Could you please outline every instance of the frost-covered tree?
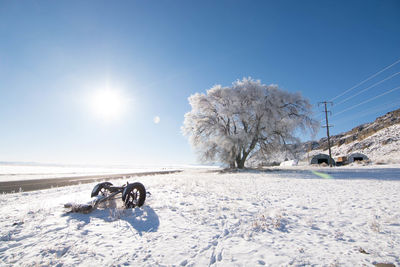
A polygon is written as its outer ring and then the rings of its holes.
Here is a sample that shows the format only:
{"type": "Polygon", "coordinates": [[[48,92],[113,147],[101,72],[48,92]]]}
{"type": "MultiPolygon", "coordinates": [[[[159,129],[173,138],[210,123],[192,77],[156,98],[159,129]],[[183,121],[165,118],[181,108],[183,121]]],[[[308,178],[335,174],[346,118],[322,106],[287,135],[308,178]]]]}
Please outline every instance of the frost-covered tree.
{"type": "Polygon", "coordinates": [[[305,131],[310,130],[313,134],[319,124],[311,118],[311,106],[308,100],[302,97],[300,93],[291,93],[281,90],[275,85],[265,85],[248,77],[233,83],[231,87],[224,87],[217,85],[208,90],[206,94],[197,93],[189,97],[189,102],[192,108],[190,112],[186,113],[182,129],[183,134],[188,137],[191,144],[198,154],[201,161],[206,162],[221,162],[227,164],[232,168],[244,168],[246,160],[254,154],[268,156],[270,152],[289,143],[299,142],[295,135],[298,129],[305,131]]]}

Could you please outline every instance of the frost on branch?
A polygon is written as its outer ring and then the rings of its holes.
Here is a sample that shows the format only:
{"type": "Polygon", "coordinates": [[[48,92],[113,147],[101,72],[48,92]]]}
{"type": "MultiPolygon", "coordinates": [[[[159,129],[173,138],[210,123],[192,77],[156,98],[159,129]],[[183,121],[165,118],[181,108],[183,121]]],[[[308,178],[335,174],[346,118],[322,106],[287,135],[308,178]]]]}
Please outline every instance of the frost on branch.
{"type": "Polygon", "coordinates": [[[231,87],[224,87],[217,85],[208,90],[206,94],[197,93],[189,97],[189,102],[192,108],[185,116],[182,128],[183,134],[189,138],[190,143],[194,148],[203,162],[221,162],[231,167],[243,168],[247,159],[256,155],[266,157],[270,156],[272,152],[299,141],[294,134],[299,129],[304,132],[309,131],[314,134],[319,124],[311,118],[312,111],[309,102],[298,93],[291,93],[284,91],[273,85],[268,86],[250,78],[244,78],[233,83],[231,87]]]}

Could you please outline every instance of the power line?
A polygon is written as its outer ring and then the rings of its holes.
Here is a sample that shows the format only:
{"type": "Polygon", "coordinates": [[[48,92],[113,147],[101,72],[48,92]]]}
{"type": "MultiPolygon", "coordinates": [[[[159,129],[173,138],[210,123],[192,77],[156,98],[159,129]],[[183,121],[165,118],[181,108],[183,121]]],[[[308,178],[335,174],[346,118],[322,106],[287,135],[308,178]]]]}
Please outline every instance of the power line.
{"type": "Polygon", "coordinates": [[[390,65],[381,70],[374,74],[370,76],[366,79],[362,81],[354,86],[346,90],[342,93],[335,97],[330,100],[331,101],[333,101],[338,98],[342,96],[348,92],[358,87],[368,81],[375,77],[386,70],[394,66],[400,62],[400,59],[399,59],[390,65]]]}
{"type": "Polygon", "coordinates": [[[359,95],[364,92],[382,83],[400,74],[400,72],[396,72],[398,73],[393,74],[390,76],[370,86],[360,91],[354,95],[351,96],[343,100],[336,104],[334,105],[337,106],[353,98],[358,95],[359,95]]]}
{"type": "Polygon", "coordinates": [[[354,116],[347,116],[344,118],[337,120],[335,120],[336,123],[341,122],[341,123],[357,119],[368,115],[375,114],[384,110],[392,109],[393,108],[397,106],[398,108],[400,105],[400,98],[399,100],[398,98],[393,101],[390,101],[381,105],[377,106],[373,109],[372,109],[369,107],[367,112],[363,111],[359,112],[354,116]]]}
{"type": "Polygon", "coordinates": [[[390,93],[399,89],[400,89],[400,86],[399,86],[385,92],[377,96],[371,98],[360,103],[356,105],[354,105],[335,114],[331,117],[334,117],[352,109],[364,104],[372,101],[380,97],[390,93]]]}

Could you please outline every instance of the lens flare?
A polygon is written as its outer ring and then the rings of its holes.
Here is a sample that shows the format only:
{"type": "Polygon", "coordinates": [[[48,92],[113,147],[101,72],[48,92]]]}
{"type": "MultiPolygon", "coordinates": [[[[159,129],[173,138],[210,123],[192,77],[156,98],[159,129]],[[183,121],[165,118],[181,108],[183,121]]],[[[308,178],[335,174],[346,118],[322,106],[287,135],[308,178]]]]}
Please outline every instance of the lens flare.
{"type": "Polygon", "coordinates": [[[328,174],[320,172],[314,171],[312,171],[313,174],[322,178],[328,179],[332,179],[333,177],[328,174]]]}

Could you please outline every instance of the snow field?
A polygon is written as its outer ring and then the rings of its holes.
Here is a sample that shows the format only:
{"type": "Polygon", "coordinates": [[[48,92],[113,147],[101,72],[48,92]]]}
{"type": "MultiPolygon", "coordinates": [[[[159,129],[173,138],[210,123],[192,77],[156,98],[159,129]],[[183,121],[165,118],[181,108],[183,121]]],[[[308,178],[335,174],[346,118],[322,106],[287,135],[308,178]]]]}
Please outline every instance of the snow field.
{"type": "Polygon", "coordinates": [[[33,180],[37,179],[54,178],[77,177],[95,175],[122,174],[127,174],[145,172],[149,172],[173,170],[181,169],[182,167],[187,168],[189,166],[167,166],[163,167],[155,166],[124,168],[118,167],[92,167],[62,166],[64,165],[56,166],[28,165],[22,165],[2,163],[0,161],[0,182],[10,181],[33,180]]]}
{"type": "MultiPolygon", "coordinates": [[[[0,266],[31,265],[72,266],[76,265],[95,266],[129,265],[142,266],[252,266],[263,265],[270,266],[305,265],[328,266],[370,266],[377,262],[389,262],[400,266],[400,211],[398,207],[400,200],[400,181],[373,179],[363,180],[301,179],[301,171],[296,179],[279,176],[279,172],[265,172],[219,173],[208,170],[188,170],[181,173],[167,175],[135,177],[130,182],[141,181],[150,193],[143,207],[125,211],[119,199],[88,214],[66,213],[62,204],[69,202],[86,203],[90,198],[90,193],[95,183],[31,192],[0,195],[0,266]]],[[[116,180],[113,184],[122,185],[126,180],[116,180]]],[[[350,178],[353,173],[346,171],[350,178]]]]}

